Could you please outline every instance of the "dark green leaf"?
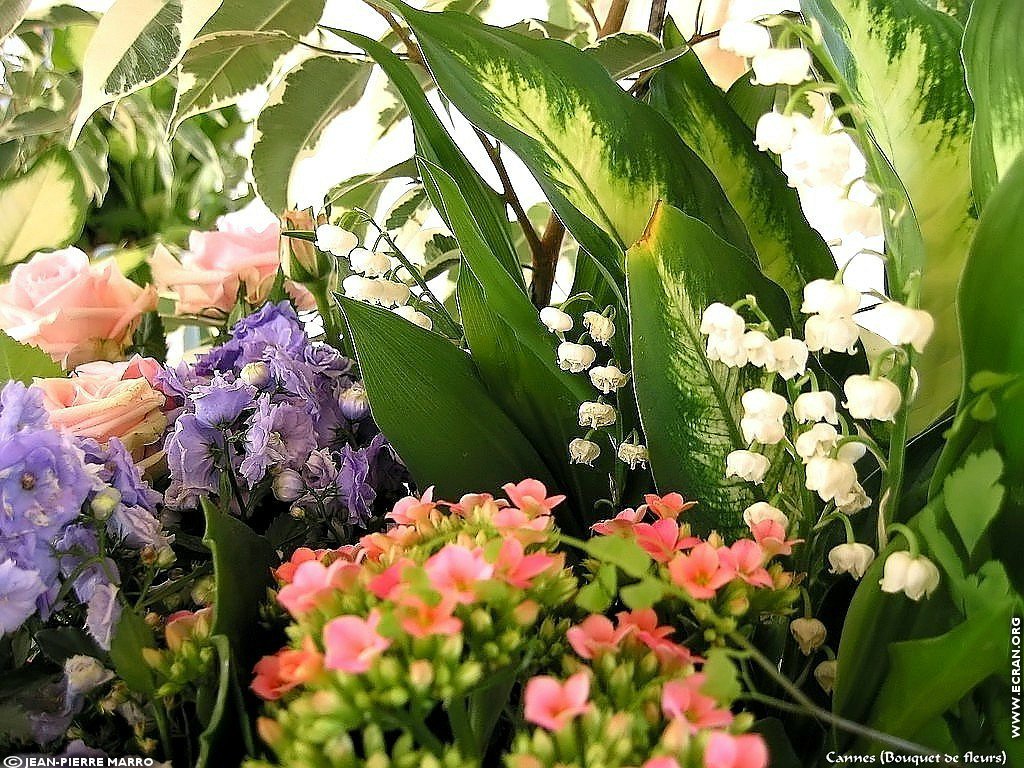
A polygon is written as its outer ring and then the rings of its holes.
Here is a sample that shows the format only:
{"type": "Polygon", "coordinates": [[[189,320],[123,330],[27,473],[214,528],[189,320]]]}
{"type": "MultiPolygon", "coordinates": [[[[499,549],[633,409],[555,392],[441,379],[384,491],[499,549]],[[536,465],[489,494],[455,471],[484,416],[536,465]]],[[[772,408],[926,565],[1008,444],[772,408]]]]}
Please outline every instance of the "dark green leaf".
{"type": "Polygon", "coordinates": [[[16,380],[30,385],[34,377],[47,378],[64,376],[61,367],[39,348],[18,342],[0,330],[0,386],[8,381],[16,380]]]}
{"type": "Polygon", "coordinates": [[[142,649],[155,647],[153,632],[144,619],[131,609],[124,609],[111,643],[110,656],[118,676],[131,690],[146,697],[151,697],[156,689],[153,672],[142,656],[142,649]]]}

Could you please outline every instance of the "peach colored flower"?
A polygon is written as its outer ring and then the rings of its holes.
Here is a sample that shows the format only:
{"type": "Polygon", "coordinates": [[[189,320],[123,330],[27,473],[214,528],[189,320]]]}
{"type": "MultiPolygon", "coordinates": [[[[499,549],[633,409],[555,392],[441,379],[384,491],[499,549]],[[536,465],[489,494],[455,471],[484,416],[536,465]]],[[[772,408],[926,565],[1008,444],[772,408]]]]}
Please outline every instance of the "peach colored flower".
{"type": "Polygon", "coordinates": [[[688,535],[688,527],[682,531],[677,521],[671,518],[664,518],[656,521],[652,524],[642,523],[634,525],[633,530],[637,543],[659,563],[667,563],[677,551],[690,548],[701,542],[697,537],[688,535]]]}
{"type": "Polygon", "coordinates": [[[302,563],[315,560],[325,565],[329,565],[338,560],[349,562],[356,562],[359,554],[359,548],[353,545],[347,545],[336,549],[322,549],[314,550],[307,547],[300,547],[294,551],[289,560],[273,571],[275,578],[283,584],[288,584],[293,580],[295,572],[302,563]]]}
{"type": "Polygon", "coordinates": [[[594,532],[603,535],[624,535],[630,533],[636,524],[640,523],[646,515],[647,507],[641,506],[636,509],[628,508],[619,512],[615,518],[598,522],[590,527],[594,532]]]}
{"type": "Polygon", "coordinates": [[[391,520],[400,525],[414,525],[423,523],[429,520],[430,514],[435,510],[437,505],[433,500],[434,486],[427,488],[421,497],[407,496],[396,502],[392,510],[385,515],[386,519],[391,520]]]}
{"type": "Polygon", "coordinates": [[[750,526],[751,533],[754,539],[763,549],[768,558],[778,555],[788,555],[792,553],[792,546],[802,542],[802,539],[787,540],[785,530],[780,523],[772,519],[765,519],[750,526]]]}
{"type": "Polygon", "coordinates": [[[632,630],[632,626],[622,626],[615,628],[609,618],[599,614],[589,615],[582,623],[570,628],[566,634],[569,643],[579,656],[588,660],[612,651],[616,650],[622,638],[632,630]]]}
{"type": "Polygon", "coordinates": [[[165,626],[165,638],[169,649],[173,651],[179,650],[186,639],[206,637],[212,628],[214,606],[208,606],[195,612],[184,610],[175,612],[168,617],[165,626]]]}
{"type": "Polygon", "coordinates": [[[424,567],[432,587],[446,597],[457,603],[473,603],[477,598],[475,588],[476,582],[491,579],[494,574],[494,566],[486,561],[482,548],[473,550],[458,544],[448,544],[427,560],[424,567]]]}
{"type": "Polygon", "coordinates": [[[769,754],[764,740],[757,734],[732,735],[724,732],[716,732],[711,734],[705,749],[703,764],[705,768],[767,768],[769,761],[769,754]]]}
{"type": "Polygon", "coordinates": [[[433,635],[451,635],[459,633],[462,628],[462,621],[452,614],[456,604],[449,598],[443,598],[437,603],[432,605],[422,598],[412,594],[400,592],[398,596],[398,615],[401,628],[411,636],[421,638],[433,635]]]}
{"type": "Polygon", "coordinates": [[[43,392],[43,403],[54,426],[79,437],[92,438],[104,444],[112,437],[118,438],[137,460],[141,457],[144,447],[153,443],[163,435],[167,421],[164,413],[165,397],[151,385],[159,368],[157,361],[137,356],[130,361],[119,363],[99,361],[80,366],[67,378],[36,379],[34,385],[43,392]]]}
{"type": "Polygon", "coordinates": [[[0,329],[19,341],[38,346],[67,369],[94,360],[120,357],[143,313],[156,308],[157,295],[153,286],[141,287],[124,277],[113,258],[92,265],[87,255],[76,247],[62,250],[36,254],[28,262],[15,267],[8,282],[0,286],[0,329]]]}
{"type": "Polygon", "coordinates": [[[508,506],[508,501],[503,499],[495,500],[492,494],[488,493],[470,493],[462,496],[458,503],[448,505],[451,511],[461,516],[466,516],[471,513],[474,509],[481,508],[486,510],[492,513],[497,510],[508,506]]]}
{"type": "MultiPolygon", "coordinates": [[[[156,283],[164,290],[174,293],[177,299],[176,310],[177,314],[230,314],[240,293],[253,306],[265,301],[274,282],[280,265],[280,224],[274,219],[268,218],[263,227],[258,229],[246,223],[236,216],[228,215],[220,218],[215,231],[190,233],[188,250],[182,253],[179,261],[162,245],[157,246],[151,258],[151,265],[156,283]]],[[[310,294],[300,285],[287,281],[286,287],[300,309],[311,309],[316,305],[310,294]]]]}
{"type": "Polygon", "coordinates": [[[546,552],[538,552],[526,555],[524,545],[517,538],[509,538],[504,540],[494,565],[494,574],[512,586],[521,589],[529,589],[532,585],[534,578],[547,571],[562,567],[564,560],[564,555],[551,555],[546,552]]]}
{"type": "Polygon", "coordinates": [[[766,553],[760,544],[750,539],[740,539],[735,542],[727,549],[723,548],[719,550],[720,556],[727,559],[730,565],[735,571],[737,576],[745,582],[753,586],[764,587],[771,587],[773,581],[764,566],[767,559],[766,553]]]}
{"type": "Polygon", "coordinates": [[[563,683],[555,678],[547,676],[532,677],[528,682],[525,691],[525,720],[551,731],[558,731],[566,726],[574,719],[590,710],[589,696],[590,680],[587,671],[580,671],[569,678],[563,683]]]}
{"type": "Polygon", "coordinates": [[[502,488],[514,505],[530,516],[549,515],[553,508],[565,500],[566,495],[547,496],[547,490],[544,484],[534,479],[525,479],[517,484],[507,483],[502,488]]]}
{"type": "Polygon", "coordinates": [[[715,699],[700,692],[701,688],[707,680],[703,673],[696,673],[682,680],[675,680],[665,683],[662,694],[662,708],[666,717],[685,721],[692,732],[705,728],[717,728],[726,727],[733,721],[733,714],[727,709],[719,708],[715,699]]]}
{"type": "Polygon", "coordinates": [[[697,502],[687,502],[681,494],[672,492],[661,497],[655,494],[645,494],[645,500],[646,506],[660,519],[676,519],[681,514],[696,506],[697,502]]]}
{"type": "Polygon", "coordinates": [[[703,543],[698,545],[688,554],[679,554],[669,564],[669,571],[673,582],[687,591],[693,597],[699,599],[709,599],[714,597],[718,589],[733,579],[736,574],[730,563],[719,556],[718,550],[709,544],[703,543]]]}
{"type": "Polygon", "coordinates": [[[379,610],[373,609],[366,619],[351,615],[339,617],[332,620],[323,628],[323,639],[326,652],[324,660],[324,667],[360,675],[370,669],[374,660],[391,645],[391,640],[380,635],[376,630],[381,618],[379,610]]]}
{"type": "Polygon", "coordinates": [[[254,693],[261,698],[269,701],[278,699],[285,693],[299,685],[307,682],[314,678],[323,668],[323,657],[317,649],[311,637],[307,636],[303,638],[302,649],[285,648],[273,655],[264,656],[254,667],[255,677],[250,686],[254,693]]]}
{"type": "Polygon", "coordinates": [[[294,571],[292,581],[281,589],[277,596],[278,602],[295,617],[313,609],[324,595],[352,584],[358,576],[360,569],[359,565],[339,559],[328,566],[316,559],[303,562],[294,571]]]}

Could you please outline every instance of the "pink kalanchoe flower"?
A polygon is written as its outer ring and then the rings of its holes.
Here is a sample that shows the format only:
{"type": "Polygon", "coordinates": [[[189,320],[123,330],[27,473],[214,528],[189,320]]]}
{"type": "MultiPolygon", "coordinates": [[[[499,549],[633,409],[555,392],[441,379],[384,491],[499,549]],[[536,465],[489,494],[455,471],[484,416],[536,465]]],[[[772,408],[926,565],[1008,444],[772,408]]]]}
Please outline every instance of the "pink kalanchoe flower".
{"type": "Polygon", "coordinates": [[[715,699],[700,692],[700,688],[706,683],[706,676],[702,673],[696,673],[682,680],[673,680],[666,683],[662,692],[662,709],[666,717],[676,721],[683,721],[692,733],[705,728],[726,728],[733,720],[733,715],[728,709],[719,707],[715,699]]]}
{"type": "Polygon", "coordinates": [[[518,539],[510,538],[503,542],[494,566],[495,574],[512,586],[521,589],[529,589],[535,577],[549,570],[559,567],[564,560],[564,555],[553,556],[545,552],[539,552],[526,555],[524,546],[518,539]]]}
{"type": "Polygon", "coordinates": [[[681,768],[680,764],[675,758],[668,756],[654,757],[643,764],[642,768],[681,768]]]}
{"type": "Polygon", "coordinates": [[[759,735],[753,734],[733,735],[722,732],[716,732],[711,734],[705,749],[703,764],[705,768],[767,768],[769,761],[769,754],[764,741],[759,735]]]}
{"type": "Polygon", "coordinates": [[[328,566],[336,560],[343,560],[349,562],[356,562],[361,552],[359,547],[352,545],[348,545],[335,549],[322,549],[314,550],[307,547],[301,547],[295,550],[290,559],[274,570],[274,575],[277,580],[284,584],[290,583],[293,579],[298,566],[305,562],[316,560],[328,566]]]}
{"type": "Polygon", "coordinates": [[[414,637],[421,638],[433,635],[450,635],[459,633],[462,629],[462,621],[453,615],[455,604],[451,599],[443,599],[436,604],[432,605],[422,598],[412,594],[403,594],[398,597],[398,613],[400,625],[405,632],[414,637]]]}
{"type": "Polygon", "coordinates": [[[319,673],[323,667],[323,657],[318,651],[312,638],[307,635],[303,640],[301,649],[285,648],[272,655],[263,657],[255,666],[254,671],[255,677],[250,686],[254,693],[262,699],[270,701],[280,698],[283,694],[301,684],[309,681],[319,673]]]}
{"type": "Polygon", "coordinates": [[[645,505],[660,519],[677,519],[679,515],[695,506],[698,502],[687,502],[680,493],[669,493],[662,497],[655,494],[645,494],[645,505]]]}
{"type": "Polygon", "coordinates": [[[462,545],[448,544],[428,559],[424,567],[432,587],[446,597],[457,603],[471,603],[477,600],[475,588],[476,582],[491,579],[494,574],[494,566],[486,561],[483,550],[479,548],[472,550],[462,545]]]}
{"type": "Polygon", "coordinates": [[[431,512],[435,510],[437,505],[433,500],[434,487],[430,486],[421,497],[409,496],[402,498],[396,503],[391,511],[387,513],[384,517],[401,525],[415,525],[428,521],[431,512]]]}
{"type": "Polygon", "coordinates": [[[601,521],[591,526],[591,530],[600,535],[625,535],[631,532],[636,524],[641,522],[646,515],[647,509],[644,505],[636,509],[628,508],[621,511],[612,519],[601,521]]]}
{"type": "Polygon", "coordinates": [[[555,678],[547,676],[534,677],[528,681],[525,691],[525,720],[551,731],[559,731],[568,725],[573,719],[588,712],[591,708],[589,700],[590,679],[586,671],[580,671],[569,678],[563,683],[555,678]]]}
{"type": "Polygon", "coordinates": [[[419,542],[421,535],[414,525],[398,525],[385,532],[378,532],[365,535],[359,539],[359,544],[367,559],[374,562],[378,561],[386,554],[396,549],[406,549],[419,542]]]}
{"type": "Polygon", "coordinates": [[[615,651],[623,637],[632,630],[633,626],[622,626],[615,628],[610,619],[602,615],[595,614],[587,617],[582,623],[570,628],[567,632],[567,639],[572,647],[580,657],[590,660],[605,653],[615,651]]]}
{"type": "Polygon", "coordinates": [[[358,576],[360,568],[357,564],[343,560],[337,560],[326,567],[320,560],[313,559],[303,562],[295,569],[292,581],[281,589],[277,597],[279,603],[294,616],[298,616],[313,609],[324,594],[340,589],[352,584],[358,576]]]}
{"type": "Polygon", "coordinates": [[[323,640],[326,651],[324,662],[325,667],[354,674],[361,674],[370,669],[374,660],[391,645],[391,640],[380,635],[376,630],[381,618],[379,610],[372,609],[366,619],[350,615],[335,618],[324,627],[323,640]]]}
{"type": "Polygon", "coordinates": [[[536,479],[525,479],[517,484],[507,483],[501,487],[517,507],[531,516],[544,515],[550,514],[554,508],[565,500],[566,496],[558,495],[548,497],[545,485],[536,479]]]}
{"type": "Polygon", "coordinates": [[[499,508],[503,508],[509,505],[508,501],[504,499],[495,500],[492,494],[486,493],[470,493],[462,496],[458,503],[448,505],[450,509],[455,515],[466,516],[476,508],[493,506],[499,508]]]}
{"type": "Polygon", "coordinates": [[[547,531],[552,521],[552,517],[548,515],[532,517],[522,510],[514,507],[507,507],[499,510],[492,516],[491,522],[502,535],[514,537],[524,544],[539,543],[547,540],[547,531]]]}
{"type": "Polygon", "coordinates": [[[762,587],[772,587],[772,580],[764,565],[767,559],[766,552],[760,544],[750,539],[740,539],[727,549],[723,548],[719,550],[719,555],[724,559],[728,559],[737,576],[745,582],[753,586],[762,587]]]}
{"type": "Polygon", "coordinates": [[[626,612],[618,612],[617,617],[619,628],[653,651],[659,659],[663,667],[674,669],[682,668],[704,660],[694,654],[687,648],[669,639],[675,630],[669,625],[659,625],[659,620],[655,610],[650,608],[626,612]]]}
{"type": "Polygon", "coordinates": [[[763,549],[768,559],[777,555],[790,555],[794,544],[802,543],[802,539],[787,540],[785,528],[778,522],[771,519],[765,519],[749,527],[754,539],[763,549]]]}
{"type": "Polygon", "coordinates": [[[634,525],[633,530],[637,543],[659,563],[667,563],[674,556],[677,551],[691,548],[700,543],[700,539],[693,536],[681,535],[680,528],[678,521],[668,518],[658,520],[652,524],[642,523],[634,525]]]}
{"type": "Polygon", "coordinates": [[[718,550],[707,542],[698,545],[688,554],[679,554],[669,564],[669,572],[674,583],[687,591],[695,599],[709,599],[714,597],[717,589],[726,584],[734,578],[735,572],[726,560],[720,557],[718,550]]]}
{"type": "Polygon", "coordinates": [[[402,574],[407,567],[415,567],[415,563],[409,558],[401,558],[380,573],[370,579],[368,586],[369,590],[377,597],[382,600],[393,599],[402,587],[402,574]]]}

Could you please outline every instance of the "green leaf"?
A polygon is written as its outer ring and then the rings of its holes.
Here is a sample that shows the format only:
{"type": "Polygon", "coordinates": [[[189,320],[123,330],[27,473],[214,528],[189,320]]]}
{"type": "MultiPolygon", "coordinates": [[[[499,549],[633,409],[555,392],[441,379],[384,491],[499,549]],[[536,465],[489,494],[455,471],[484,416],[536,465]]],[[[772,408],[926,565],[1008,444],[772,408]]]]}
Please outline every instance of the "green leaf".
{"type": "Polygon", "coordinates": [[[946,507],[969,554],[973,552],[986,529],[999,512],[1002,504],[1005,488],[999,482],[1003,472],[1003,460],[997,451],[990,450],[983,453],[969,456],[961,467],[950,474],[944,482],[944,495],[946,507]]]}
{"type": "Polygon", "coordinates": [[[33,639],[43,654],[52,662],[62,666],[67,659],[76,655],[87,655],[102,659],[103,652],[86,632],[77,627],[62,626],[41,629],[34,633],[33,639]]]}
{"type": "Polygon", "coordinates": [[[253,173],[258,193],[272,211],[279,213],[287,209],[294,198],[290,188],[294,169],[299,161],[313,152],[323,131],[333,119],[356,103],[362,95],[372,69],[363,63],[334,56],[323,55],[309,59],[289,73],[270,98],[269,105],[261,113],[256,124],[258,136],[252,152],[253,173]]]}
{"type": "MultiPolygon", "coordinates": [[[[691,52],[667,65],[651,82],[651,100],[678,130],[681,137],[711,169],[746,226],[764,273],[787,291],[795,307],[800,305],[804,285],[814,279],[834,276],[836,268],[831,252],[822,238],[807,222],[795,190],[789,187],[785,176],[768,154],[758,151],[754,144],[754,133],[732,108],[722,91],[711,82],[695,53],[691,52]]],[[[679,45],[684,39],[671,21],[665,31],[666,45],[679,45]]]]}
{"type": "Polygon", "coordinates": [[[427,202],[427,195],[423,188],[417,186],[403,194],[388,212],[385,224],[385,230],[393,231],[401,228],[421,210],[427,202]]]}
{"type": "Polygon", "coordinates": [[[0,386],[9,381],[16,380],[30,385],[34,378],[47,378],[62,377],[64,373],[60,366],[47,354],[37,347],[24,344],[13,339],[6,332],[0,331],[0,386]]]}
{"type": "Polygon", "coordinates": [[[102,17],[92,37],[85,55],[81,103],[71,135],[71,144],[75,142],[89,117],[101,106],[156,82],[175,67],[196,35],[221,4],[221,0],[117,0],[102,17]]]}
{"type": "Polygon", "coordinates": [[[621,588],[620,595],[624,603],[632,610],[640,610],[649,608],[659,601],[666,593],[666,588],[663,582],[655,578],[645,578],[638,582],[621,588]]]}
{"type": "Polygon", "coordinates": [[[619,32],[602,38],[584,50],[598,60],[613,79],[617,81],[638,73],[660,66],[686,53],[690,47],[683,45],[677,45],[666,52],[658,40],[649,34],[633,32],[619,32]]]}
{"type": "Polygon", "coordinates": [[[216,652],[216,683],[211,692],[209,682],[201,689],[197,706],[200,722],[204,727],[199,736],[199,754],[196,761],[196,768],[203,768],[238,763],[247,755],[254,755],[255,749],[248,713],[245,708],[228,637],[219,634],[211,636],[210,640],[216,652]],[[206,704],[205,709],[200,703],[206,704]]]}
{"type": "Polygon", "coordinates": [[[700,692],[713,698],[722,703],[728,703],[733,701],[741,695],[742,691],[737,668],[726,650],[719,648],[712,648],[707,655],[707,659],[702,668],[706,680],[701,687],[700,692]]]}
{"type": "Polygon", "coordinates": [[[486,25],[459,13],[421,13],[400,2],[394,4],[414,31],[440,90],[469,120],[515,152],[535,176],[552,205],[576,240],[599,261],[608,275],[621,282],[622,251],[640,236],[656,202],[663,199],[702,219],[727,240],[746,250],[751,246],[742,225],[711,173],[652,108],[628,96],[593,57],[558,40],[530,38],[486,25]]]}
{"type": "MultiPolygon", "coordinates": [[[[474,200],[476,217],[482,231],[504,267],[517,283],[525,288],[522,271],[509,236],[505,202],[491,187],[486,184],[445,130],[433,108],[428,102],[413,71],[391,51],[376,41],[359,34],[331,28],[325,28],[366,52],[381,66],[407,107],[413,124],[417,154],[445,170],[456,182],[466,198],[474,200]]],[[[435,208],[442,209],[440,201],[434,200],[435,208]]]]}
{"type": "MultiPolygon", "coordinates": [[[[464,331],[475,364],[492,397],[537,449],[561,491],[569,495],[574,519],[568,527],[575,534],[584,534],[591,521],[594,504],[608,489],[602,473],[591,468],[568,464],[568,441],[579,435],[578,404],[593,397],[591,385],[584,377],[563,372],[557,365],[556,340],[541,324],[536,310],[525,292],[506,271],[496,254],[501,245],[487,242],[475,213],[482,205],[464,195],[452,178],[437,166],[421,160],[423,180],[458,239],[463,261],[457,284],[457,294],[464,331]]],[[[562,513],[559,517],[564,526],[569,522],[562,513]]]]}
{"type": "Polygon", "coordinates": [[[295,40],[277,32],[245,31],[241,32],[223,32],[202,36],[193,43],[182,59],[178,75],[178,84],[170,131],[172,135],[184,121],[193,116],[233,104],[246,91],[266,83],[271,76],[275,63],[296,45],[295,40]]]}
{"type": "Polygon", "coordinates": [[[467,354],[442,337],[422,329],[388,311],[339,296],[370,402],[372,414],[420,486],[436,485],[439,498],[458,498],[466,492],[495,491],[503,484],[532,476],[554,488],[553,479],[529,441],[491,398],[467,354]]]}
{"type": "Polygon", "coordinates": [[[76,239],[84,222],[87,201],[82,179],[67,150],[56,148],[44,154],[22,175],[0,182],[0,266],[16,263],[38,250],[60,248],[76,239]]]}
{"type": "MultiPolygon", "coordinates": [[[[724,477],[727,453],[747,447],[739,427],[742,392],[764,384],[762,374],[749,368],[736,369],[706,360],[706,341],[699,332],[700,318],[706,307],[717,300],[728,305],[752,293],[778,330],[791,326],[786,296],[779,287],[763,276],[749,258],[717,237],[706,225],[669,206],[658,206],[645,235],[627,254],[627,276],[633,355],[633,379],[654,477],[660,492],[679,491],[702,502],[692,515],[702,529],[717,527],[725,534],[742,526],[738,515],[756,498],[749,484],[724,477]]],[[[774,486],[766,479],[765,488],[774,486]]]]}
{"type": "Polygon", "coordinates": [[[110,647],[110,657],[119,678],[133,691],[146,697],[152,697],[156,689],[153,672],[142,656],[142,649],[147,648],[156,648],[152,630],[141,616],[130,609],[125,609],[122,613],[110,647]]]}
{"type": "Polygon", "coordinates": [[[599,536],[588,540],[586,550],[589,555],[603,562],[612,564],[619,568],[628,575],[637,578],[641,578],[649,572],[652,561],[651,557],[635,540],[617,536],[599,536]]]}
{"type": "Polygon", "coordinates": [[[31,0],[0,0],[0,40],[4,39],[18,26],[31,4],[31,0]]]}
{"type": "MultiPolygon", "coordinates": [[[[808,0],[803,10],[820,23],[825,42],[842,77],[849,83],[881,154],[877,164],[881,177],[872,179],[882,190],[881,206],[895,211],[895,224],[886,220],[886,245],[890,260],[890,279],[901,285],[914,271],[921,271],[920,304],[936,318],[936,332],[916,364],[921,380],[920,394],[912,406],[911,425],[916,433],[948,409],[959,391],[959,344],[954,300],[958,281],[975,225],[971,185],[970,152],[973,112],[960,55],[963,26],[951,16],[928,7],[919,0],[808,0]],[[905,190],[910,207],[901,202],[905,190]]],[[[874,158],[873,147],[863,149],[874,158]]]]}
{"type": "Polygon", "coordinates": [[[617,588],[617,567],[613,564],[607,563],[600,566],[592,581],[581,588],[577,594],[575,602],[580,608],[591,613],[604,613],[614,601],[617,588]]]}
{"type": "Polygon", "coordinates": [[[966,70],[967,82],[975,107],[975,118],[971,149],[971,167],[973,178],[973,192],[979,208],[983,208],[995,187],[1024,148],[1024,57],[1020,56],[1021,37],[1024,32],[1024,5],[1016,0],[974,0],[964,34],[962,55],[966,70]]]}

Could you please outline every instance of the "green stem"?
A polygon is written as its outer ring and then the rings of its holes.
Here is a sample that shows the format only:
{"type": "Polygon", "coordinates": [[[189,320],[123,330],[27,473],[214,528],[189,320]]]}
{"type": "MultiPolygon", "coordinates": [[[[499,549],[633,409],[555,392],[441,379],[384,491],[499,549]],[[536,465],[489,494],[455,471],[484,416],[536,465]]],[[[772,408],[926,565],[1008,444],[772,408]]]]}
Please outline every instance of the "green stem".
{"type": "Polygon", "coordinates": [[[456,697],[445,703],[451,728],[463,758],[480,757],[479,748],[470,723],[465,699],[461,697],[456,697]]]}
{"type": "Polygon", "coordinates": [[[341,339],[341,334],[333,303],[329,295],[327,280],[318,280],[306,285],[314,298],[323,322],[325,338],[331,346],[337,346],[341,339]]]}

